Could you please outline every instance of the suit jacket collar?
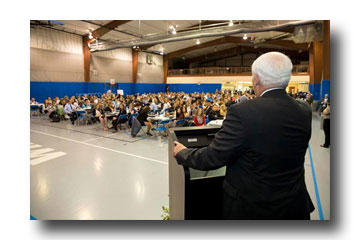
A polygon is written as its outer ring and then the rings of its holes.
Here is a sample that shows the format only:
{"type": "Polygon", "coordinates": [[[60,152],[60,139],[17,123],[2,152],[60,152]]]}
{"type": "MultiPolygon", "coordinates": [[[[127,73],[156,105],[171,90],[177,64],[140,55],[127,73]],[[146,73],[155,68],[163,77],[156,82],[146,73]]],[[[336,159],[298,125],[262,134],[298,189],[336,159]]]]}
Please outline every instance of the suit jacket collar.
{"type": "Polygon", "coordinates": [[[271,90],[265,93],[260,97],[262,98],[266,98],[281,97],[287,96],[285,89],[274,89],[272,90],[271,90]]]}

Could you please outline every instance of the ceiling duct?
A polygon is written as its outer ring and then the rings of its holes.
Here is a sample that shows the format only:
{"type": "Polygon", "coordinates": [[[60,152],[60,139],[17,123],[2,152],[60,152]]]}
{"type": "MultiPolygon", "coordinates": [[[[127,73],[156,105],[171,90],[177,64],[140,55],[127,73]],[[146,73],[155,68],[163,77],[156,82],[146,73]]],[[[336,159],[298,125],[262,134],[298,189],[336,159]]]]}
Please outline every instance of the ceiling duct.
{"type": "Polygon", "coordinates": [[[253,33],[273,31],[279,31],[293,27],[312,25],[318,23],[316,20],[307,20],[303,21],[265,21],[253,23],[235,25],[231,27],[219,27],[208,29],[204,29],[185,32],[180,32],[175,35],[171,34],[163,35],[156,35],[150,36],[135,40],[118,42],[116,45],[110,45],[105,49],[94,49],[94,52],[99,51],[104,51],[116,49],[121,48],[130,48],[134,46],[145,46],[166,43],[196,39],[210,37],[216,37],[234,35],[242,33],[253,33]]]}

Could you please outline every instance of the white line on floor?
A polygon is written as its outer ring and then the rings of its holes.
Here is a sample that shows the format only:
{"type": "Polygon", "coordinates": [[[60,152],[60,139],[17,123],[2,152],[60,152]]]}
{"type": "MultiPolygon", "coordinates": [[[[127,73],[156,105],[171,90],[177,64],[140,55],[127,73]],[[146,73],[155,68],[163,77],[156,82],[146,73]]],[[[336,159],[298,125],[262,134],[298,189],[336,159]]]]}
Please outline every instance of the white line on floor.
{"type": "Polygon", "coordinates": [[[166,165],[168,165],[168,163],[167,162],[163,162],[158,160],[145,157],[124,152],[108,148],[88,143],[75,140],[58,136],[56,135],[46,133],[39,131],[34,130],[30,130],[30,131],[45,135],[61,139],[74,142],[85,145],[110,151],[126,155],[143,159],[158,163],[166,165]]]}
{"type": "Polygon", "coordinates": [[[86,140],[82,142],[87,142],[99,139],[104,138],[118,134],[116,133],[111,133],[113,134],[109,134],[104,136],[91,139],[86,140]]]}

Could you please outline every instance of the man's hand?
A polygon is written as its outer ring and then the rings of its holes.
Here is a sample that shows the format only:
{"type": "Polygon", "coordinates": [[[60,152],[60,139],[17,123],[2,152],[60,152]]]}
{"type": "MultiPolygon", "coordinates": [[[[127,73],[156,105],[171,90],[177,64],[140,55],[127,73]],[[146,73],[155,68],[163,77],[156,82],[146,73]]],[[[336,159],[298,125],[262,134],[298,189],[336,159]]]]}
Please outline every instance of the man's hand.
{"type": "Polygon", "coordinates": [[[180,151],[187,148],[182,144],[176,141],[174,141],[175,147],[173,151],[175,157],[180,151]]]}

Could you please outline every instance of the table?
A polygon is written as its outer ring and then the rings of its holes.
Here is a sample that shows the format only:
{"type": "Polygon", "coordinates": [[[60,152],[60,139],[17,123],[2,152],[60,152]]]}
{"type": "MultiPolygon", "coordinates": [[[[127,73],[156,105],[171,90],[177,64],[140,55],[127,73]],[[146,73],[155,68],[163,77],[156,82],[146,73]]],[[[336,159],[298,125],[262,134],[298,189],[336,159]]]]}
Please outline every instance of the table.
{"type": "Polygon", "coordinates": [[[207,126],[222,126],[224,120],[223,119],[219,119],[217,120],[213,120],[208,123],[207,126]]]}

